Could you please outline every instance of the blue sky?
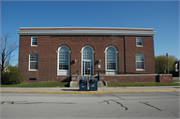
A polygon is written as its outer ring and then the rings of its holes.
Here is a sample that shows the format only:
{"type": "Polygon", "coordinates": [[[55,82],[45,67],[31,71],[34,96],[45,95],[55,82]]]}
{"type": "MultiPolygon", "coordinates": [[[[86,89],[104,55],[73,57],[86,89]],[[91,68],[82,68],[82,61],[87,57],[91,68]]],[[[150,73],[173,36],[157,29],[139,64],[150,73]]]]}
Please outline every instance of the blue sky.
{"type": "MultiPolygon", "coordinates": [[[[155,56],[168,54],[173,55],[180,59],[179,38],[179,8],[180,4],[179,1],[7,1],[3,0],[1,3],[1,34],[10,32],[12,40],[17,40],[19,45],[19,36],[16,31],[18,31],[20,27],[111,27],[134,28],[153,28],[157,32],[154,36],[154,50],[155,56]]],[[[15,56],[13,61],[11,62],[13,66],[14,65],[18,64],[18,48],[14,53],[15,56]]]]}

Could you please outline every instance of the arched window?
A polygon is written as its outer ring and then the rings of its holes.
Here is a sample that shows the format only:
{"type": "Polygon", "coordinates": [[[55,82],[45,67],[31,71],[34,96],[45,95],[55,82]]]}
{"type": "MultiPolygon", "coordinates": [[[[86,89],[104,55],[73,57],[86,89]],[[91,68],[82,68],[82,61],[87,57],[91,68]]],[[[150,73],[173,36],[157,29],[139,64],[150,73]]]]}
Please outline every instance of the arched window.
{"type": "Polygon", "coordinates": [[[92,57],[93,53],[92,55],[93,52],[91,48],[89,47],[85,47],[83,50],[83,60],[92,60],[93,59],[92,57]]]}
{"type": "Polygon", "coordinates": [[[84,48],[83,46],[82,53],[82,74],[85,75],[93,75],[93,49],[90,47],[89,46],[85,46],[84,48]]]}
{"type": "Polygon", "coordinates": [[[58,50],[58,75],[69,75],[69,48],[65,46],[61,46],[58,50]]]}
{"type": "Polygon", "coordinates": [[[116,74],[117,66],[117,57],[116,52],[117,52],[115,48],[111,46],[110,46],[106,48],[106,58],[105,56],[106,60],[105,58],[106,64],[106,74],[108,75],[112,75],[116,74]]]}

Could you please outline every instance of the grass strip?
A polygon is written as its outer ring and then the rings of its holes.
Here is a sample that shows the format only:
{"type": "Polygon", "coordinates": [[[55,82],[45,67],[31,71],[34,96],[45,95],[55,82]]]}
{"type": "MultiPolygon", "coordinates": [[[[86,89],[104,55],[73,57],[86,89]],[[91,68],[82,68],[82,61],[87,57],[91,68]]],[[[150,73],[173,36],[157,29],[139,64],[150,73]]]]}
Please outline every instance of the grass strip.
{"type": "Polygon", "coordinates": [[[63,82],[57,81],[59,82],[53,82],[41,83],[37,83],[25,84],[21,84],[7,85],[1,85],[1,87],[29,87],[27,88],[36,87],[69,87],[69,82],[63,82]]]}
{"type": "Polygon", "coordinates": [[[173,80],[173,83],[179,83],[179,80],[173,80]]]}
{"type": "Polygon", "coordinates": [[[155,82],[151,83],[147,82],[149,83],[141,83],[137,82],[139,83],[136,82],[134,83],[108,83],[108,87],[128,87],[126,86],[130,87],[134,87],[138,86],[136,87],[141,86],[179,86],[179,83],[161,83],[155,82]]]}
{"type": "MultiPolygon", "coordinates": [[[[160,83],[156,82],[150,83],[151,82],[147,83],[138,83],[140,82],[136,83],[138,82],[130,83],[108,83],[108,87],[134,87],[138,86],[136,87],[141,86],[179,86],[178,80],[173,80],[173,83],[160,83]]],[[[31,88],[38,87],[69,87],[69,82],[64,82],[56,81],[58,82],[53,82],[39,83],[23,84],[6,85],[1,85],[1,87],[26,87],[30,88],[33,87],[31,88]]]]}

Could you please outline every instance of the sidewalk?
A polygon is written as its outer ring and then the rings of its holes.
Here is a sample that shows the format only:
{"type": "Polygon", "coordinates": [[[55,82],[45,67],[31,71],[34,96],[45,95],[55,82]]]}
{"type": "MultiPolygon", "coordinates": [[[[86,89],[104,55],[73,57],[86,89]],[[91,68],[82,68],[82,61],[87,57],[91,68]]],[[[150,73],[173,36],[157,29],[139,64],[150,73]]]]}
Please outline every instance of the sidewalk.
{"type": "Polygon", "coordinates": [[[79,88],[61,87],[44,88],[2,88],[1,86],[0,91],[0,92],[4,92],[25,93],[59,93],[76,94],[85,94],[102,93],[127,93],[144,92],[156,92],[173,91],[180,91],[180,86],[150,86],[148,87],[98,87],[98,91],[79,91],[79,88]]]}

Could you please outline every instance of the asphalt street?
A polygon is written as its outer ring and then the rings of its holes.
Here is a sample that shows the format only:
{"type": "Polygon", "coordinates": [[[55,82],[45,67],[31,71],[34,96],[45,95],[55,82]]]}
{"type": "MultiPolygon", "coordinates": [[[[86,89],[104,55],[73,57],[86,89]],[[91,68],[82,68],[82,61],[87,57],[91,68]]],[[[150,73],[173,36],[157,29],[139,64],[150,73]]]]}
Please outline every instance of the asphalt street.
{"type": "Polygon", "coordinates": [[[173,80],[180,80],[180,77],[173,77],[173,80]]]}
{"type": "Polygon", "coordinates": [[[44,119],[75,118],[83,118],[81,119],[90,118],[88,119],[95,118],[111,119],[126,118],[160,118],[179,119],[179,92],[144,92],[142,93],[119,93],[97,94],[51,94],[29,93],[1,93],[0,103],[1,111],[1,119],[12,119],[16,118],[21,119],[30,119],[28,118],[37,119],[44,119]]]}

